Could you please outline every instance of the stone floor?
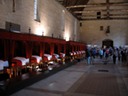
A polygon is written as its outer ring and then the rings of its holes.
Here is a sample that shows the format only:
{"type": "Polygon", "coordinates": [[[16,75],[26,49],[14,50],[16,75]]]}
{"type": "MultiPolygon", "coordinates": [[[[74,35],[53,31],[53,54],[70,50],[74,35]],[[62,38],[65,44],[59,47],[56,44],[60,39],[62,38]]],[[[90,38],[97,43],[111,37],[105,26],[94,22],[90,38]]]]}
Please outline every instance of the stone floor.
{"type": "Polygon", "coordinates": [[[93,60],[93,64],[88,65],[87,63],[86,65],[86,60],[81,61],[76,64],[56,73],[56,74],[53,75],[39,81],[30,86],[27,87],[11,95],[12,96],[128,96],[128,65],[124,64],[121,64],[119,61],[117,64],[113,64],[111,59],[108,60],[107,64],[104,64],[103,60],[101,60],[98,58],[97,58],[93,60]]]}

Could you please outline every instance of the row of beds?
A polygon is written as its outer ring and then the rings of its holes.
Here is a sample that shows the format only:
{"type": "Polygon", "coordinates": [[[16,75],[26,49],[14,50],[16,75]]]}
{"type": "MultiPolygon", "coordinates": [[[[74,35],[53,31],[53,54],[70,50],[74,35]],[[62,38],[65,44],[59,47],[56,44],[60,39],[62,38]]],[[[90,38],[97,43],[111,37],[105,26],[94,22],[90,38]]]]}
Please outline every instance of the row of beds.
{"type": "MultiPolygon", "coordinates": [[[[36,71],[49,70],[53,70],[54,67],[57,67],[61,65],[59,64],[65,64],[65,53],[61,53],[59,54],[54,54],[52,55],[48,54],[44,54],[43,58],[37,55],[32,55],[31,59],[30,59],[23,57],[14,57],[11,62],[11,70],[12,68],[13,70],[14,71],[18,71],[16,72],[15,72],[17,76],[17,72],[23,68],[23,69],[27,68],[28,69],[34,69],[36,71]],[[45,68],[46,69],[42,69],[40,66],[42,65],[46,65],[45,68]]],[[[84,54],[86,52],[84,51],[78,51],[74,52],[70,52],[70,56],[72,60],[78,57],[83,56],[80,54],[84,54]]],[[[0,60],[0,72],[4,72],[5,67],[6,68],[9,68],[10,66],[9,67],[9,63],[8,61],[0,60]]],[[[12,74],[13,73],[9,70],[10,71],[6,70],[8,74],[12,74]]]]}
{"type": "Polygon", "coordinates": [[[52,70],[55,66],[56,68],[57,64],[59,64],[58,60],[59,61],[64,58],[65,58],[65,54],[64,53],[60,53],[60,55],[58,54],[54,54],[52,55],[48,54],[44,54],[43,59],[41,56],[35,55],[31,55],[33,56],[29,59],[30,58],[20,57],[16,57],[12,59],[12,64],[13,68],[17,68],[15,67],[20,68],[25,69],[25,68],[34,70],[35,71],[41,71],[52,70]]]}
{"type": "MultiPolygon", "coordinates": [[[[8,82],[9,80],[10,82],[10,78],[13,78],[25,75],[25,74],[24,75],[23,69],[28,70],[25,73],[35,72],[42,71],[40,72],[45,71],[47,71],[45,70],[49,71],[54,69],[54,67],[58,67],[62,65],[60,64],[65,64],[65,60],[66,56],[65,53],[62,53],[58,54],[54,54],[52,55],[48,54],[44,54],[43,58],[40,56],[36,55],[32,55],[31,59],[30,59],[23,57],[14,57],[11,61],[11,66],[9,66],[9,62],[6,60],[0,60],[0,93],[1,93],[3,89],[4,91],[8,82]]],[[[77,58],[81,58],[85,56],[85,51],[79,51],[75,52],[70,52],[70,59],[71,61],[77,58]]]]}
{"type": "Polygon", "coordinates": [[[8,60],[0,60],[0,93],[2,89],[3,90],[6,85],[6,83],[10,78],[14,78],[20,76],[22,75],[20,74],[28,73],[34,71],[34,72],[37,71],[42,71],[40,72],[47,70],[52,70],[54,65],[54,68],[56,63],[54,63],[51,61],[52,59],[53,58],[57,60],[57,59],[61,60],[59,59],[65,58],[65,54],[64,53],[60,53],[60,55],[56,54],[53,55],[53,56],[49,54],[44,54],[44,55],[43,59],[41,56],[35,55],[31,55],[33,56],[29,59],[30,58],[20,57],[18,56],[13,58],[11,61],[11,66],[9,66],[9,64],[8,60]],[[44,69],[39,65],[45,65],[45,69],[44,69]],[[44,61],[46,62],[43,62],[44,61]]]}

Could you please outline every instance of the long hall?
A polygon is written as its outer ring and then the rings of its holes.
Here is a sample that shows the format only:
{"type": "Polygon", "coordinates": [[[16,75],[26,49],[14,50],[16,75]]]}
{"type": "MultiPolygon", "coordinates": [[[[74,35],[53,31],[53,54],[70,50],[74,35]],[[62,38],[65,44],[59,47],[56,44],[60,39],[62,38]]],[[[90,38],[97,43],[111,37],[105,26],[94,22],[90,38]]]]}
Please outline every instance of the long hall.
{"type": "Polygon", "coordinates": [[[0,0],[0,96],[56,96],[128,96],[128,0],[0,0]]]}
{"type": "Polygon", "coordinates": [[[107,63],[104,62],[104,59],[96,58],[93,61],[93,63],[89,65],[87,64],[86,60],[83,60],[65,69],[60,71],[53,75],[41,80],[40,81],[29,86],[11,95],[12,96],[128,96],[128,66],[125,62],[125,64],[120,63],[122,62],[117,62],[117,64],[113,64],[112,60],[110,57],[107,61],[107,63]]]}

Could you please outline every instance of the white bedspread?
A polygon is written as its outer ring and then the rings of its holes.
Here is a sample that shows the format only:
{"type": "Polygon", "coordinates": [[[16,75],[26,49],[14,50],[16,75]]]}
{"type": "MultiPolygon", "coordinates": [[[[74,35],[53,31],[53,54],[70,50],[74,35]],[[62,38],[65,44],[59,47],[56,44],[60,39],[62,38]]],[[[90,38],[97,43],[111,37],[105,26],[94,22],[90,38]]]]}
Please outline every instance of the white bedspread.
{"type": "Polygon", "coordinates": [[[9,65],[8,61],[6,61],[0,60],[0,70],[3,70],[4,68],[5,67],[9,67],[9,65]]]}
{"type": "Polygon", "coordinates": [[[86,52],[84,51],[80,51],[84,54],[86,52]]]}
{"type": "Polygon", "coordinates": [[[76,52],[73,52],[73,55],[76,55],[76,52]]]}
{"type": "Polygon", "coordinates": [[[77,56],[79,53],[79,51],[76,51],[77,56]]]}
{"type": "Polygon", "coordinates": [[[73,54],[71,51],[70,53],[71,57],[73,54]]]}
{"type": "Polygon", "coordinates": [[[52,56],[53,55],[48,54],[44,54],[44,56],[45,56],[49,59],[47,60],[51,60],[52,56]]]}
{"type": "Polygon", "coordinates": [[[37,55],[32,55],[33,58],[34,56],[37,60],[37,63],[39,63],[42,59],[43,58],[37,55]]]}
{"type": "Polygon", "coordinates": [[[53,55],[54,55],[57,60],[59,57],[59,55],[54,53],[53,55]]]}
{"type": "Polygon", "coordinates": [[[83,54],[81,53],[83,52],[79,51],[80,54],[83,54]]]}
{"type": "Polygon", "coordinates": [[[61,57],[65,57],[65,53],[59,53],[63,56],[61,57]]]}
{"type": "Polygon", "coordinates": [[[20,60],[22,63],[22,65],[26,65],[26,63],[29,63],[29,59],[22,57],[15,57],[14,59],[20,60]]]}

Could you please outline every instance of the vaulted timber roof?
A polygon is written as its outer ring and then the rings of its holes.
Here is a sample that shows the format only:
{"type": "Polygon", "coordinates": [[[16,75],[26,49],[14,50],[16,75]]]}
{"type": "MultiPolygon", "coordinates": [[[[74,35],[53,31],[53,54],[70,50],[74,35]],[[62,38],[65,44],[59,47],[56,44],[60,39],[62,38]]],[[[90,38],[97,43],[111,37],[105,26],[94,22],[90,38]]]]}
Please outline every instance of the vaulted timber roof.
{"type": "Polygon", "coordinates": [[[87,5],[88,2],[89,0],[56,0],[59,1],[65,7],[67,8],[67,10],[69,10],[75,17],[78,18],[79,20],[81,20],[81,17],[77,16],[80,15],[81,16],[82,15],[82,13],[78,13],[78,14],[76,14],[74,13],[75,11],[83,11],[84,10],[84,7],[77,7],[77,6],[80,6],[80,5],[87,5]],[[70,8],[70,7],[73,7],[73,8],[70,8]],[[76,7],[76,8],[75,7],[76,7]]]}
{"type": "Polygon", "coordinates": [[[98,1],[97,3],[97,0],[56,0],[59,2],[77,18],[80,20],[97,20],[112,19],[127,19],[128,21],[128,1],[126,0],[101,0],[101,2],[98,1]]]}

